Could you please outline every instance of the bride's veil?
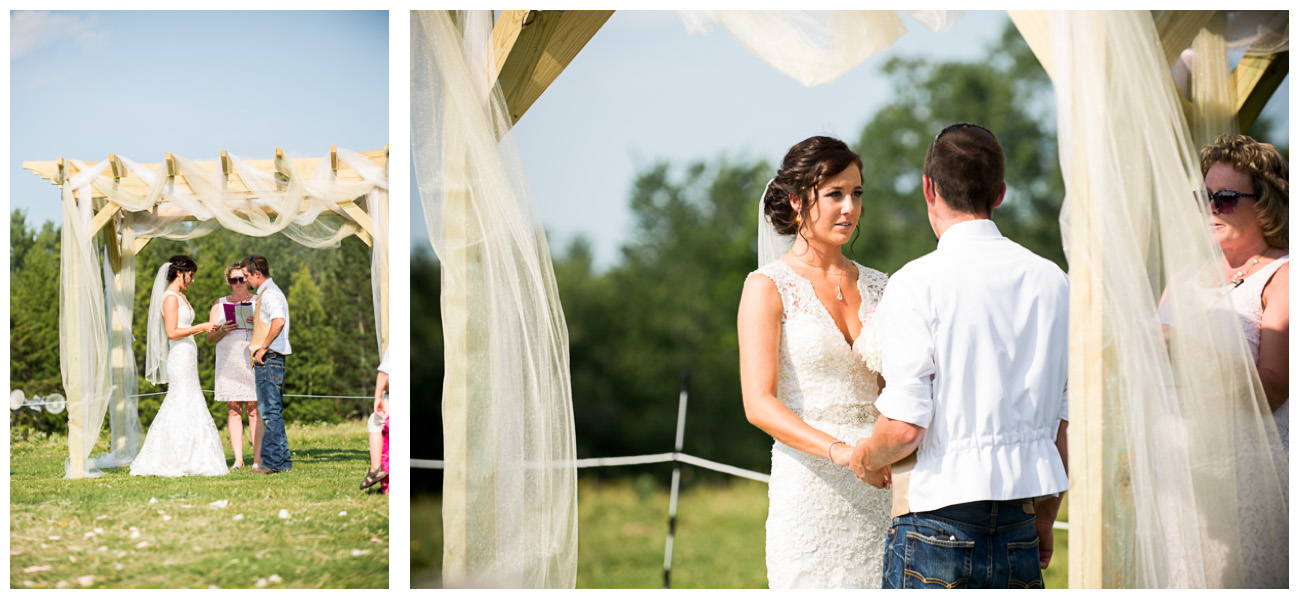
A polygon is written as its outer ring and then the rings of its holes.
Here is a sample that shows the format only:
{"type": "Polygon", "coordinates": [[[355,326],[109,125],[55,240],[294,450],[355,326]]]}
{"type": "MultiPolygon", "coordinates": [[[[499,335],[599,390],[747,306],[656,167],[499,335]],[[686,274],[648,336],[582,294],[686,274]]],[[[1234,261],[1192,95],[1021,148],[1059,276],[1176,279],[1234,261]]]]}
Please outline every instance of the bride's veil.
{"type": "Polygon", "coordinates": [[[765,199],[774,182],[774,178],[767,183],[758,203],[758,231],[757,244],[758,266],[760,268],[777,260],[782,256],[792,247],[794,239],[793,235],[783,235],[777,232],[775,227],[765,213],[765,199]]]}
{"type": "Polygon", "coordinates": [[[169,346],[169,340],[167,336],[163,316],[163,301],[168,284],[167,275],[172,263],[168,262],[161,265],[157,273],[152,290],[148,316],[146,357],[145,364],[145,379],[155,385],[167,383],[166,363],[169,346]]]}

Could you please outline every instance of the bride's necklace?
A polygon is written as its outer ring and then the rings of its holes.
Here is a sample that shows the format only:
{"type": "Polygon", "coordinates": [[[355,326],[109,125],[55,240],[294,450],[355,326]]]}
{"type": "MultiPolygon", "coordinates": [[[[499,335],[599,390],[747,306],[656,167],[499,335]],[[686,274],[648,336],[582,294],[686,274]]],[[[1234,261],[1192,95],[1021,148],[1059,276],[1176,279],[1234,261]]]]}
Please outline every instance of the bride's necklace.
{"type": "Polygon", "coordinates": [[[1239,287],[1244,281],[1253,266],[1259,263],[1260,259],[1259,254],[1245,264],[1242,269],[1239,270],[1234,273],[1231,279],[1231,283],[1233,287],[1239,287]]]}
{"type": "MultiPolygon", "coordinates": [[[[842,266],[840,271],[836,276],[835,283],[837,294],[837,300],[843,301],[840,283],[843,280],[844,270],[842,266]]],[[[808,267],[816,272],[818,269],[812,265],[800,258],[792,252],[790,255],[801,263],[808,267]]]]}

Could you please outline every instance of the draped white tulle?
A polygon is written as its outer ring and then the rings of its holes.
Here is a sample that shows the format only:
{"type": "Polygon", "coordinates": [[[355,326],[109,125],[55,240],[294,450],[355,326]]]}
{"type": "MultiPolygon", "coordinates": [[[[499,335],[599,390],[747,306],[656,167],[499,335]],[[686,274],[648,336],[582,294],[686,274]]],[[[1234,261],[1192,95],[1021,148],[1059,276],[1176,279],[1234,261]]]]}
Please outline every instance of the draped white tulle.
{"type": "Polygon", "coordinates": [[[775,227],[765,212],[764,204],[767,191],[773,183],[774,179],[769,181],[759,199],[758,206],[758,221],[757,244],[758,266],[762,267],[780,259],[793,245],[794,235],[783,235],[777,232],[775,227]]]}
{"type": "Polygon", "coordinates": [[[445,440],[443,581],[450,586],[573,587],[576,581],[577,525],[575,445],[569,372],[568,337],[546,238],[509,130],[512,123],[499,85],[493,86],[490,11],[458,12],[455,20],[445,11],[413,11],[411,21],[412,129],[414,168],[432,245],[441,263],[443,320],[446,363],[442,400],[445,440]]]}
{"type": "Polygon", "coordinates": [[[172,264],[168,262],[161,265],[157,272],[151,291],[147,325],[145,375],[147,381],[155,385],[168,383],[167,360],[170,349],[170,339],[167,337],[162,308],[169,283],[167,277],[172,264]]]}
{"type": "Polygon", "coordinates": [[[60,361],[69,414],[69,458],[64,467],[68,478],[97,476],[102,468],[129,465],[140,446],[141,433],[137,405],[137,369],[132,348],[132,316],[135,293],[135,256],[149,238],[194,239],[225,227],[246,235],[262,237],[279,232],[299,243],[314,248],[335,247],[344,238],[360,230],[356,218],[340,205],[352,201],[368,218],[375,233],[372,249],[372,286],[380,351],[387,337],[387,222],[387,170],[360,154],[340,149],[337,158],[364,178],[362,182],[340,182],[329,167],[329,156],[320,159],[314,173],[296,173],[292,159],[276,159],[276,170],[288,177],[285,182],[230,155],[234,171],[252,192],[247,196],[230,192],[218,166],[209,171],[183,157],[174,157],[179,173],[193,189],[178,184],[162,162],[153,170],[126,157],[119,157],[127,171],[149,185],[142,195],[123,187],[109,172],[109,160],[93,164],[70,160],[72,175],[62,186],[64,210],[60,278],[60,361]],[[102,231],[91,231],[92,218],[105,200],[123,208],[111,220],[120,250],[119,270],[115,274],[103,255],[102,231]],[[90,453],[110,407],[111,444],[108,452],[91,458],[90,453]]]}

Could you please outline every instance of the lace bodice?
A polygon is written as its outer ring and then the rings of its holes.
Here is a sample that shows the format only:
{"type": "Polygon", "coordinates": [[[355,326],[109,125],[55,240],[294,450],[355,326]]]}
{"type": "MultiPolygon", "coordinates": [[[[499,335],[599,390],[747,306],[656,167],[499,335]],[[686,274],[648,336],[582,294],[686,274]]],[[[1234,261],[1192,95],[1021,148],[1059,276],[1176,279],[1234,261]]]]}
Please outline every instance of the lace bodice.
{"type": "MultiPolygon", "coordinates": [[[[833,464],[827,457],[802,452],[776,441],[773,446],[767,523],[766,558],[769,585],[773,588],[870,588],[881,586],[885,538],[889,525],[890,492],[876,489],[856,479],[850,469],[833,464]]],[[[850,444],[871,435],[876,417],[877,377],[861,354],[874,335],[874,310],[887,281],[883,274],[859,265],[857,282],[862,301],[858,314],[864,327],[852,345],[848,344],[809,282],[779,260],[756,271],[775,282],[783,304],[778,365],[778,399],[811,426],[850,444]]]]}
{"type": "Polygon", "coordinates": [[[876,375],[864,361],[863,348],[874,334],[874,311],[888,279],[883,273],[853,263],[858,271],[857,285],[862,299],[858,312],[863,328],[851,347],[817,296],[811,283],[781,261],[776,261],[756,271],[774,281],[781,297],[783,308],[779,354],[778,398],[802,419],[850,424],[875,422],[878,416],[873,403],[879,392],[876,375]]]}

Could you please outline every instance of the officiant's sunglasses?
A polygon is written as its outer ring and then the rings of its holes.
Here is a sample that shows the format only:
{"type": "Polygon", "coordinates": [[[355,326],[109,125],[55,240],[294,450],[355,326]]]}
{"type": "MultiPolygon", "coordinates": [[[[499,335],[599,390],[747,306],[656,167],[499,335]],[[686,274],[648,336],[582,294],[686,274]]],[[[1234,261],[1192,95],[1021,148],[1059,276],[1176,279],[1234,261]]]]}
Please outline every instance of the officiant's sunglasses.
{"type": "Polygon", "coordinates": [[[1230,214],[1235,211],[1241,198],[1250,198],[1259,199],[1259,194],[1248,194],[1239,192],[1232,190],[1221,190],[1208,196],[1211,204],[1216,212],[1223,214],[1230,214]]]}
{"type": "Polygon", "coordinates": [[[929,149],[925,163],[927,170],[927,176],[929,176],[928,167],[931,163],[933,156],[933,152],[936,145],[940,138],[945,134],[956,129],[971,127],[984,131],[996,139],[996,136],[988,129],[979,125],[971,123],[958,123],[945,128],[936,135],[929,149]]]}
{"type": "Polygon", "coordinates": [[[246,279],[243,277],[232,277],[228,279],[228,283],[231,284],[245,283],[246,279]]]}

